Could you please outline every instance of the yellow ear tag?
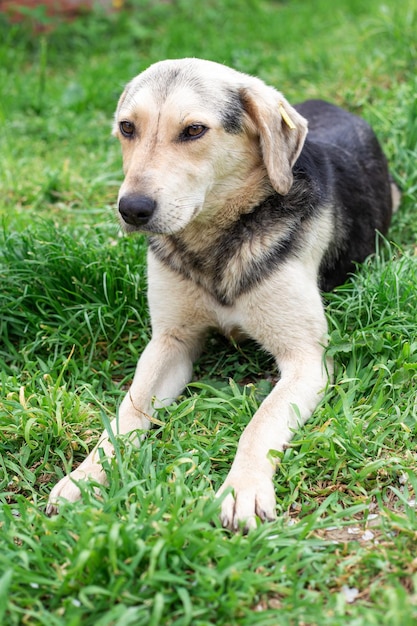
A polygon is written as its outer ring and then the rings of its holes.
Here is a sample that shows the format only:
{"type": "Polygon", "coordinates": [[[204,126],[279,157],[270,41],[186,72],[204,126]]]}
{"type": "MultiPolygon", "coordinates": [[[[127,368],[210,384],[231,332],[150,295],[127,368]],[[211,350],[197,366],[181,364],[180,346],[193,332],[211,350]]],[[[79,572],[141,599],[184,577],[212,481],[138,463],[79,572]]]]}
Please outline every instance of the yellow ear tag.
{"type": "Polygon", "coordinates": [[[279,110],[282,117],[284,121],[290,129],[291,130],[295,130],[296,126],[295,125],[286,111],[282,103],[279,103],[279,110]]]}

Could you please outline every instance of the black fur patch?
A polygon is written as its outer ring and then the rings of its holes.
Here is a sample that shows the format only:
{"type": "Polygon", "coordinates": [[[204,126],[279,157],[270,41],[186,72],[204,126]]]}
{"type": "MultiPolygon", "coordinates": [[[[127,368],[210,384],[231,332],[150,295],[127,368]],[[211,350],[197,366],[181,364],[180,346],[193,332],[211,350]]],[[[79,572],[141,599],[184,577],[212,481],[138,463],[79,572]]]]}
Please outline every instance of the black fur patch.
{"type": "Polygon", "coordinates": [[[244,108],[242,100],[239,92],[230,90],[226,97],[226,104],[221,113],[221,121],[224,128],[228,133],[237,134],[242,131],[242,117],[244,108]]]}

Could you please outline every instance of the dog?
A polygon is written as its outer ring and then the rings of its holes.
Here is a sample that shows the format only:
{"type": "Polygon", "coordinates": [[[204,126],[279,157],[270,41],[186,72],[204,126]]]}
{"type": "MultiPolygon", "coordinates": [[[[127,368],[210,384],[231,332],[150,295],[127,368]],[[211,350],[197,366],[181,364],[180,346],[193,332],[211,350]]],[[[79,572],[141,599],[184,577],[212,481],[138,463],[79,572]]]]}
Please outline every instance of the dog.
{"type": "MultiPolygon", "coordinates": [[[[125,178],[118,195],[118,213],[124,231],[148,234],[148,297],[153,336],[140,358],[132,384],[111,427],[114,433],[125,434],[149,429],[154,411],[176,399],[191,379],[193,362],[200,355],[207,332],[215,327],[228,336],[238,332],[253,339],[275,358],[280,378],[241,435],[230,472],[216,495],[220,498],[220,517],[224,528],[249,530],[260,521],[276,519],[273,478],[279,456],[297,428],[310,417],[324,392],[333,367],[326,355],[327,328],[321,294],[344,282],[358,264],[375,251],[376,230],[385,235],[400,195],[390,176],[387,161],[371,127],[359,117],[324,101],[314,99],[292,107],[282,94],[259,79],[213,62],[191,58],[157,62],[132,80],[121,95],[115,116],[114,134],[121,142],[125,178]]],[[[91,478],[100,483],[106,482],[98,450],[108,458],[114,451],[105,431],[96,447],[76,470],[56,484],[51,493],[47,512],[54,513],[61,497],[73,502],[80,496],[78,481],[91,478]]]]}

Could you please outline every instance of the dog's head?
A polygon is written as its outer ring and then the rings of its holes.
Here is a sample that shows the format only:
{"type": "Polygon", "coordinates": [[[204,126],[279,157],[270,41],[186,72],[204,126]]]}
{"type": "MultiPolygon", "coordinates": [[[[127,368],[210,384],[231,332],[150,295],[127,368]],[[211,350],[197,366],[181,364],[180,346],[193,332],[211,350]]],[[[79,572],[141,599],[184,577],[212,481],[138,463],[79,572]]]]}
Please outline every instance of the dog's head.
{"type": "Polygon", "coordinates": [[[129,231],[137,230],[157,234],[170,234],[181,231],[197,216],[203,219],[218,213],[228,203],[237,204],[251,176],[264,181],[282,195],[287,194],[292,184],[292,168],[302,148],[307,130],[307,121],[292,108],[281,94],[258,79],[213,62],[196,59],[162,61],[151,66],[128,84],[119,101],[115,116],[114,133],[121,141],[125,178],[119,193],[118,206],[122,226],[129,231]]]}

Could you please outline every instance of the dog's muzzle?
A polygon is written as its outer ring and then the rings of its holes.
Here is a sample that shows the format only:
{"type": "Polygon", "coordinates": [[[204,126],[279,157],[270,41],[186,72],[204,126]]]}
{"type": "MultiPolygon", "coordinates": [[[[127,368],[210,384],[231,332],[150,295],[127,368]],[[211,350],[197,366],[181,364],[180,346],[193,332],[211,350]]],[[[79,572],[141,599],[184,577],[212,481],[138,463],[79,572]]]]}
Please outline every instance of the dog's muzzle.
{"type": "Polygon", "coordinates": [[[138,194],[127,194],[129,195],[122,196],[119,201],[119,212],[124,222],[132,226],[135,226],[139,228],[147,224],[154,213],[156,208],[156,201],[147,196],[138,194]]]}

